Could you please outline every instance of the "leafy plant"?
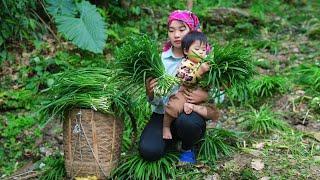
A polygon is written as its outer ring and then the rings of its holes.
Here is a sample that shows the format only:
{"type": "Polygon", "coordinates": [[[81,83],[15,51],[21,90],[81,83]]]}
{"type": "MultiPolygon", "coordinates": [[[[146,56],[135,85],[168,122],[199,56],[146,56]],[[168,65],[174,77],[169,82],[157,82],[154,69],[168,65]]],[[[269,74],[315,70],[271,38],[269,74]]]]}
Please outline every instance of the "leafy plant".
{"type": "Polygon", "coordinates": [[[299,73],[298,80],[301,83],[307,85],[311,88],[317,91],[320,91],[320,66],[318,65],[312,65],[304,64],[300,66],[298,71],[297,72],[299,73]]]}
{"type": "Polygon", "coordinates": [[[320,113],[320,97],[315,97],[311,100],[310,104],[311,108],[316,112],[320,113]]]}
{"type": "Polygon", "coordinates": [[[176,169],[175,164],[178,159],[176,155],[171,153],[167,153],[164,157],[157,161],[151,161],[153,162],[147,161],[145,160],[138,155],[137,154],[129,155],[122,159],[119,166],[112,172],[112,177],[116,179],[143,179],[141,180],[148,179],[158,179],[165,180],[169,178],[173,178],[173,180],[176,176],[176,169]]]}
{"type": "Polygon", "coordinates": [[[245,103],[249,100],[250,96],[250,92],[247,85],[245,84],[236,84],[226,90],[226,93],[228,97],[231,101],[233,104],[235,100],[236,101],[241,103],[245,103]]]}
{"type": "Polygon", "coordinates": [[[241,178],[239,179],[244,180],[250,180],[248,179],[253,180],[258,180],[257,176],[255,175],[253,170],[251,168],[249,169],[250,168],[247,168],[243,169],[240,173],[241,178]]]}
{"type": "Polygon", "coordinates": [[[279,12],[279,6],[281,2],[277,0],[275,1],[266,2],[259,0],[255,1],[252,1],[252,4],[250,8],[251,13],[255,16],[265,21],[266,13],[273,12],[279,12]]]}
{"type": "Polygon", "coordinates": [[[136,147],[137,138],[140,137],[141,133],[144,129],[152,113],[151,107],[147,100],[146,94],[144,90],[140,90],[140,91],[136,93],[138,94],[136,97],[131,100],[129,110],[127,110],[131,113],[132,117],[129,117],[135,120],[134,122],[132,121],[125,121],[125,124],[122,145],[122,149],[126,150],[130,150],[130,148],[135,147],[136,147]],[[134,123],[136,124],[131,124],[134,123]]]}
{"type": "Polygon", "coordinates": [[[56,79],[55,74],[72,69],[75,69],[83,67],[106,67],[108,62],[106,61],[104,56],[95,54],[86,54],[84,53],[80,54],[68,53],[64,51],[58,51],[54,57],[46,58],[40,55],[30,58],[30,65],[19,69],[19,74],[18,83],[24,85],[26,90],[30,90],[34,92],[37,92],[52,86],[56,79]]]}
{"type": "Polygon", "coordinates": [[[49,14],[55,17],[55,16],[64,15],[73,16],[76,12],[76,5],[75,5],[73,0],[46,0],[46,2],[49,6],[45,9],[47,9],[49,14]]]}
{"type": "Polygon", "coordinates": [[[63,117],[65,111],[73,107],[80,107],[91,108],[97,111],[105,113],[113,113],[117,112],[119,116],[126,114],[126,109],[128,105],[127,96],[120,92],[120,88],[124,88],[122,83],[125,79],[121,81],[117,76],[117,71],[106,68],[85,68],[81,69],[73,70],[61,73],[51,88],[44,92],[49,95],[48,97],[49,99],[42,108],[43,113],[48,114],[51,116],[59,116],[63,117]]]}
{"type": "Polygon", "coordinates": [[[110,50],[114,51],[114,47],[120,46],[121,44],[125,42],[126,39],[122,38],[134,34],[140,34],[140,33],[142,30],[137,27],[132,27],[127,24],[126,25],[126,26],[121,25],[115,22],[116,23],[111,24],[107,30],[108,39],[107,48],[108,49],[112,49],[110,50]]]}
{"type": "Polygon", "coordinates": [[[31,92],[33,91],[23,89],[20,89],[16,90],[12,90],[4,91],[0,93],[0,97],[2,100],[2,102],[0,104],[0,110],[9,110],[22,108],[27,109],[31,109],[31,108],[34,104],[34,97],[35,93],[31,92]]]}
{"type": "Polygon", "coordinates": [[[4,116],[0,116],[0,138],[1,142],[0,151],[0,155],[1,159],[0,164],[0,174],[4,174],[8,175],[12,173],[22,166],[25,162],[24,161],[26,157],[32,158],[33,154],[37,154],[38,149],[36,148],[35,139],[39,138],[41,135],[39,127],[37,125],[38,120],[33,115],[23,114],[18,115],[15,113],[5,113],[4,116]]]}
{"type": "Polygon", "coordinates": [[[210,66],[210,71],[207,73],[205,75],[200,82],[201,85],[206,87],[210,86],[215,87],[218,91],[221,88],[228,88],[234,85],[245,85],[251,78],[254,74],[253,63],[249,49],[246,49],[234,43],[235,44],[230,44],[224,47],[216,45],[214,48],[214,53],[210,54],[207,58],[204,59],[204,62],[209,62],[210,66]]]}
{"type": "Polygon", "coordinates": [[[287,79],[281,76],[273,76],[261,75],[251,81],[248,86],[252,97],[255,98],[259,98],[270,97],[278,93],[282,94],[289,90],[289,85],[287,79]]]}
{"type": "Polygon", "coordinates": [[[98,12],[96,6],[92,5],[86,1],[82,1],[79,3],[73,4],[73,1],[70,0],[61,2],[60,0],[49,0],[47,9],[49,13],[53,16],[57,25],[59,32],[63,34],[67,39],[72,41],[76,45],[81,48],[96,53],[102,53],[105,45],[106,38],[106,31],[105,27],[106,25],[102,18],[98,12]]]}
{"type": "Polygon", "coordinates": [[[236,143],[239,139],[241,137],[242,133],[235,131],[227,130],[220,127],[216,127],[216,128],[208,130],[205,135],[201,142],[201,146],[199,150],[199,159],[206,161],[210,161],[213,162],[217,160],[221,155],[225,155],[229,156],[235,149],[234,147],[236,143]]]}
{"type": "Polygon", "coordinates": [[[55,156],[46,157],[44,161],[44,168],[40,176],[40,180],[49,180],[47,179],[54,180],[58,180],[63,179],[66,175],[66,171],[65,169],[63,156],[59,155],[55,155],[55,156]]]}
{"type": "Polygon", "coordinates": [[[279,50],[281,46],[280,45],[278,40],[271,39],[265,38],[258,38],[260,39],[256,39],[253,43],[253,46],[258,49],[267,50],[273,54],[277,54],[277,53],[279,50]]]}
{"type": "Polygon", "coordinates": [[[320,39],[320,20],[316,18],[313,18],[306,23],[307,25],[306,24],[307,34],[308,36],[313,39],[320,39]]]}
{"type": "Polygon", "coordinates": [[[151,40],[151,38],[146,35],[134,35],[128,39],[126,43],[120,48],[116,50],[115,59],[117,67],[121,70],[119,75],[122,77],[127,77],[131,79],[130,84],[137,86],[144,87],[145,80],[149,77],[158,78],[157,86],[154,91],[156,96],[161,96],[169,93],[173,86],[179,82],[178,78],[166,74],[164,66],[160,58],[156,42],[151,40]]]}
{"type": "Polygon", "coordinates": [[[2,0],[0,3],[0,7],[2,7],[2,11],[0,13],[0,27],[1,31],[0,32],[0,48],[8,42],[17,40],[28,39],[26,40],[37,38],[40,33],[38,33],[44,30],[35,13],[37,6],[37,0],[2,0]]]}
{"type": "Polygon", "coordinates": [[[242,127],[250,131],[251,133],[263,135],[261,134],[268,134],[277,130],[283,131],[288,130],[288,125],[283,121],[279,119],[278,119],[277,115],[274,114],[269,106],[265,105],[261,106],[259,110],[258,110],[251,108],[251,112],[245,113],[244,117],[245,119],[241,124],[242,127]]]}

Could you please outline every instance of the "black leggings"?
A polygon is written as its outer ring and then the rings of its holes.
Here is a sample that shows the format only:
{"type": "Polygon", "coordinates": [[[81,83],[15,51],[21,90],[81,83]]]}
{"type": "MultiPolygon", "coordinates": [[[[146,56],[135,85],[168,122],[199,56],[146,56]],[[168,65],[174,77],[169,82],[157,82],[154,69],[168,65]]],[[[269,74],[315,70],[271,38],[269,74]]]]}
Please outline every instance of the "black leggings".
{"type": "MultiPolygon", "coordinates": [[[[163,114],[153,113],[150,120],[143,131],[140,138],[139,149],[140,154],[145,160],[154,161],[159,159],[164,156],[167,148],[169,144],[171,144],[173,140],[164,140],[162,131],[163,125],[163,114]]],[[[206,126],[205,120],[201,116],[194,112],[188,115],[182,112],[177,119],[171,123],[171,131],[174,139],[178,139],[182,141],[182,149],[188,150],[192,148],[196,142],[197,142],[203,137],[205,132],[206,126]]]]}

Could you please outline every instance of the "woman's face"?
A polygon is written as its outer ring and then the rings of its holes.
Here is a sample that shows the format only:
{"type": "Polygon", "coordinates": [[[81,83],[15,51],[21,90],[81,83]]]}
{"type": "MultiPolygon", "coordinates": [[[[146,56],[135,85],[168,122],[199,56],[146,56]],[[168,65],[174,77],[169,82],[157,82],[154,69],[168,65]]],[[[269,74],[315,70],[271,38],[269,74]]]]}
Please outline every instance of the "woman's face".
{"type": "Polygon", "coordinates": [[[184,23],[182,21],[174,20],[173,20],[169,26],[168,34],[169,38],[170,41],[173,46],[173,47],[177,48],[181,48],[181,42],[183,38],[190,30],[188,26],[184,23]]]}

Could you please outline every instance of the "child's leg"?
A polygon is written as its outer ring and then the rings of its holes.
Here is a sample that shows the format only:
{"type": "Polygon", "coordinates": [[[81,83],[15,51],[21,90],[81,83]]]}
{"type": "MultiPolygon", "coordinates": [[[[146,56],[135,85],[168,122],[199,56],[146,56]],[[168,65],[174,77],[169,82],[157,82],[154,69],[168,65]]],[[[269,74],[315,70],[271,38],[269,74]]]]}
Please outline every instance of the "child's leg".
{"type": "Polygon", "coordinates": [[[172,136],[170,128],[171,123],[175,118],[171,116],[166,113],[164,114],[163,125],[163,139],[172,139],[172,136]]]}
{"type": "Polygon", "coordinates": [[[173,96],[170,99],[166,107],[165,106],[165,110],[163,122],[163,138],[166,139],[172,139],[172,135],[170,129],[171,122],[174,121],[183,110],[183,106],[186,101],[184,96],[180,91],[173,96]]]}

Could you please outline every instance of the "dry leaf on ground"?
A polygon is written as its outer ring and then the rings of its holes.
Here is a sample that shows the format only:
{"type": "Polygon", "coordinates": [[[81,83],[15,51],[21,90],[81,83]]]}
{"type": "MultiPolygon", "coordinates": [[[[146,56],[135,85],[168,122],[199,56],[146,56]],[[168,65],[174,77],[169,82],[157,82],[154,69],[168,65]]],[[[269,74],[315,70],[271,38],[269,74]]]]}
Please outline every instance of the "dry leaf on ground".
{"type": "Polygon", "coordinates": [[[261,143],[253,144],[252,146],[257,149],[263,149],[263,148],[265,144],[264,142],[259,142],[261,143]]]}
{"type": "Polygon", "coordinates": [[[261,159],[253,159],[251,163],[251,167],[256,170],[258,170],[258,171],[263,169],[264,168],[264,164],[261,159]]]}

